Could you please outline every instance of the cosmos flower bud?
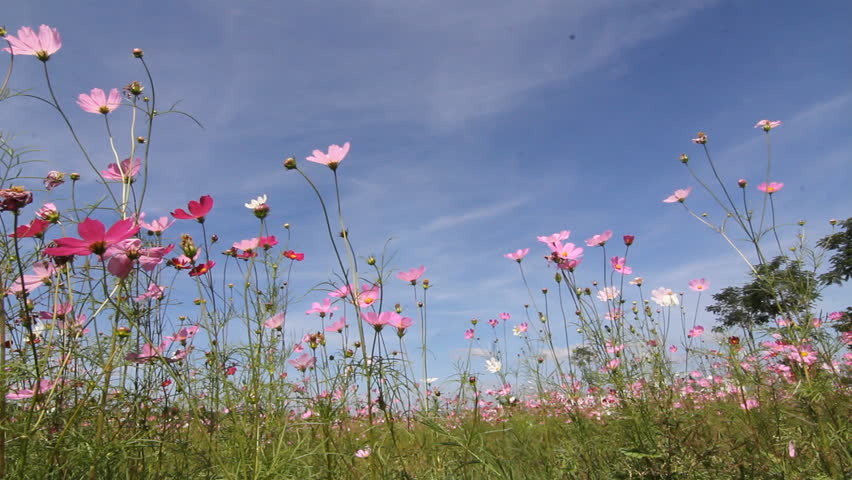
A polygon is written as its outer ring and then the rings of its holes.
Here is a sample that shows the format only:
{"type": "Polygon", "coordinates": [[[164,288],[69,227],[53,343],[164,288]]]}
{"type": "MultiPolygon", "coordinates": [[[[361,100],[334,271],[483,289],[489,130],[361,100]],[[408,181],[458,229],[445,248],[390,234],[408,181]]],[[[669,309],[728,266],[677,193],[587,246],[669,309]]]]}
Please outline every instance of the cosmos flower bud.
{"type": "Polygon", "coordinates": [[[684,153],[682,155],[681,153],[680,159],[681,163],[686,164],[688,163],[689,159],[688,155],[684,153]]]}
{"type": "Polygon", "coordinates": [[[800,226],[804,226],[806,222],[805,220],[800,220],[799,222],[798,220],[798,225],[800,226]]]}
{"type": "Polygon", "coordinates": [[[830,219],[829,222],[830,225],[834,226],[839,222],[835,219],[830,219]]]}
{"type": "Polygon", "coordinates": [[[181,247],[183,251],[185,256],[191,259],[199,252],[192,238],[189,234],[183,234],[181,241],[181,247]]]}
{"type": "Polygon", "coordinates": [[[635,236],[633,235],[625,235],[623,236],[624,244],[627,246],[631,246],[634,242],[635,236]]]}
{"type": "Polygon", "coordinates": [[[376,258],[372,255],[367,258],[366,263],[370,266],[374,266],[376,263],[376,258]]]}
{"type": "Polygon", "coordinates": [[[131,335],[131,331],[130,327],[122,326],[123,327],[118,327],[115,332],[115,335],[120,338],[126,338],[130,336],[131,335]]]}
{"type": "Polygon", "coordinates": [[[476,325],[478,324],[478,319],[474,318],[472,319],[471,319],[470,323],[475,326],[476,325]]]}
{"type": "Polygon", "coordinates": [[[745,188],[748,184],[748,182],[744,179],[740,178],[737,183],[740,188],[745,188]]]}
{"type": "Polygon", "coordinates": [[[289,170],[296,169],[297,167],[297,162],[295,157],[290,157],[285,160],[283,164],[286,169],[289,170]]]}
{"type": "Polygon", "coordinates": [[[144,54],[143,50],[139,48],[134,48],[132,51],[132,55],[136,58],[142,58],[144,54]]]}
{"type": "Polygon", "coordinates": [[[4,37],[7,35],[7,31],[5,27],[4,26],[0,26],[0,38],[4,37]]]}
{"type": "Polygon", "coordinates": [[[136,139],[137,143],[142,144],[146,143],[146,138],[142,136],[138,136],[136,139]]]}
{"type": "Polygon", "coordinates": [[[476,383],[476,378],[475,376],[471,376],[468,378],[468,382],[472,385],[475,385],[476,383]]]}
{"type": "Polygon", "coordinates": [[[703,132],[699,132],[696,134],[696,138],[693,138],[692,141],[697,144],[701,144],[702,145],[707,143],[708,139],[707,134],[703,132]]]}
{"type": "Polygon", "coordinates": [[[554,280],[555,278],[556,283],[561,283],[563,277],[562,277],[561,273],[557,272],[555,275],[554,280]]]}
{"type": "Polygon", "coordinates": [[[402,312],[402,308],[400,304],[398,303],[396,304],[395,305],[395,310],[397,314],[401,314],[402,312]]]}
{"type": "Polygon", "coordinates": [[[76,172],[73,172],[69,174],[69,178],[73,181],[76,181],[80,179],[80,174],[76,172]]]}
{"type": "Polygon", "coordinates": [[[423,279],[422,281],[422,285],[424,289],[424,290],[429,288],[430,286],[429,280],[427,279],[423,279]]]}
{"type": "Polygon", "coordinates": [[[125,86],[123,89],[126,95],[131,98],[133,97],[137,97],[143,92],[144,88],[140,82],[136,81],[132,81],[132,82],[125,86]]]}

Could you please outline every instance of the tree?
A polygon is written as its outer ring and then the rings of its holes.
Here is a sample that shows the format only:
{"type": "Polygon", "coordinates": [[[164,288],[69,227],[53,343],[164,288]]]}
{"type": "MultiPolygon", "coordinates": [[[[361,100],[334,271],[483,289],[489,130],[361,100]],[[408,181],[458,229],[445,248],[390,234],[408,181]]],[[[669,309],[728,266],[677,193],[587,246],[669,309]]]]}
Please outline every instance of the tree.
{"type": "Polygon", "coordinates": [[[844,221],[840,222],[841,230],[833,234],[828,235],[817,242],[817,246],[826,250],[836,252],[830,259],[832,268],[827,272],[819,276],[819,280],[825,285],[840,284],[852,278],[852,216],[844,221]]]}
{"type": "Polygon", "coordinates": [[[713,296],[714,304],[705,308],[716,316],[722,327],[727,328],[738,326],[750,330],[757,326],[765,324],[779,316],[798,317],[810,312],[814,303],[820,296],[817,279],[814,272],[803,269],[801,261],[784,256],[780,256],[767,263],[755,266],[751,282],[742,286],[727,287],[713,296]]]}

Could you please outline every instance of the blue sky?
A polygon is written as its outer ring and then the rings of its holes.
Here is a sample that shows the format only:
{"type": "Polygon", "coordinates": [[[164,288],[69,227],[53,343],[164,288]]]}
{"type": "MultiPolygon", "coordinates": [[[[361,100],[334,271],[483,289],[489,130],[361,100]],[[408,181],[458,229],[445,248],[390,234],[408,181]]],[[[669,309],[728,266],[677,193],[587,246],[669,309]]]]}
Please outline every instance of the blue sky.
{"type": "MultiPolygon", "coordinates": [[[[501,256],[519,248],[533,248],[525,267],[534,289],[551,285],[553,272],[539,259],[547,253],[534,237],[569,228],[576,243],[607,229],[637,235],[630,263],[651,289],[663,285],[682,292],[691,278],[707,277],[712,291],[744,279],[745,268],[723,240],[662,199],[678,188],[697,186],[677,160],[684,151],[705,179],[708,171],[691,139],[698,130],[707,131],[718,167],[730,186],[741,176],[756,184],[762,181],[766,154],[763,133],[751,127],[762,118],[785,121],[773,134],[774,178],[787,184],[775,198],[782,223],[808,219],[813,240],[828,232],[827,219],[849,217],[852,141],[847,128],[852,109],[852,38],[847,31],[852,5],[847,2],[582,1],[371,1],[355,2],[147,2],[136,7],[120,2],[16,2],[5,6],[3,21],[12,34],[22,25],[50,24],[61,31],[64,47],[48,61],[59,97],[101,165],[111,162],[100,119],[76,109],[77,93],[122,86],[145,75],[128,52],[141,47],[155,77],[160,107],[176,101],[204,125],[202,130],[180,116],[163,116],[154,135],[149,216],[159,216],[204,194],[214,195],[217,204],[207,223],[227,244],[255,235],[255,221],[242,204],[263,193],[269,195],[271,225],[293,224],[294,246],[309,258],[299,266],[292,286],[297,294],[328,278],[333,265],[317,202],[302,179],[281,169],[281,159],[293,154],[326,192],[331,193],[331,172],[303,161],[313,149],[350,141],[353,149],[340,168],[347,221],[359,255],[378,254],[389,237],[397,270],[425,264],[430,282],[430,345],[441,363],[440,376],[453,371],[445,360],[467,346],[461,336],[470,318],[489,319],[504,311],[520,319],[527,296],[515,264],[501,256]]],[[[38,146],[36,157],[48,161],[30,174],[37,176],[50,169],[89,171],[60,120],[36,102],[15,98],[0,107],[0,130],[15,132],[19,144],[38,146]]],[[[19,58],[11,85],[45,94],[40,61],[19,58]]],[[[581,277],[586,283],[600,276],[600,252],[589,248],[581,277]]],[[[386,291],[386,302],[410,303],[410,291],[400,282],[386,291]]],[[[707,194],[696,190],[689,204],[718,218],[707,194]]],[[[842,307],[849,290],[826,290],[828,308],[842,307]]],[[[297,304],[290,316],[294,328],[312,325],[297,304]]],[[[127,124],[129,108],[111,114],[113,126],[127,124]]],[[[321,301],[323,293],[312,293],[305,300],[321,301]]]]}

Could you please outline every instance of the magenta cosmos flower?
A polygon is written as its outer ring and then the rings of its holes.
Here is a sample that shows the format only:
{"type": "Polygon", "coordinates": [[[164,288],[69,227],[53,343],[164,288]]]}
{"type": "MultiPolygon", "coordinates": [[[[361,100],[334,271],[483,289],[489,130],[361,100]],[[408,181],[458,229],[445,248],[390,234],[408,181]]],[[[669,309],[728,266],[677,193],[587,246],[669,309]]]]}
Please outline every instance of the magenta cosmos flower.
{"type": "Polygon", "coordinates": [[[422,265],[418,268],[413,268],[405,272],[399,272],[397,275],[398,278],[404,281],[409,282],[413,285],[415,285],[417,281],[425,272],[425,266],[422,265]]]}
{"type": "Polygon", "coordinates": [[[619,272],[624,275],[632,274],[632,268],[626,265],[626,258],[624,257],[613,256],[611,259],[611,264],[614,270],[619,272]]]}
{"type": "Polygon", "coordinates": [[[317,313],[321,318],[331,315],[334,311],[338,310],[338,306],[331,306],[331,298],[325,298],[322,303],[312,302],[312,308],[305,312],[307,314],[317,313]]]}
{"type": "Polygon", "coordinates": [[[759,190],[769,194],[772,194],[780,190],[784,187],[784,183],[780,182],[773,182],[767,183],[765,182],[758,185],[757,188],[759,190]]]}
{"type": "Polygon", "coordinates": [[[108,99],[104,91],[98,88],[93,88],[89,94],[82,93],[78,95],[77,104],[86,112],[105,115],[117,109],[121,104],[121,97],[117,88],[110,89],[110,91],[108,99]]]}
{"type": "Polygon", "coordinates": [[[121,161],[120,165],[116,163],[111,163],[105,170],[99,171],[105,180],[121,181],[125,183],[132,183],[135,176],[139,171],[141,167],[141,160],[137,157],[133,162],[129,158],[121,161]]]}
{"type": "Polygon", "coordinates": [[[529,252],[530,248],[521,249],[517,250],[513,253],[509,253],[504,255],[504,257],[509,259],[514,260],[520,263],[523,259],[529,252]]]}
{"type": "Polygon", "coordinates": [[[339,164],[347,155],[350,149],[350,143],[348,142],[341,147],[338,145],[330,145],[327,154],[319,150],[314,150],[313,155],[306,158],[306,160],[328,166],[332,170],[336,170],[339,164]]]}
{"type": "Polygon", "coordinates": [[[692,191],[692,187],[688,187],[684,189],[680,189],[676,190],[673,194],[663,200],[664,203],[674,203],[678,202],[683,203],[692,191]]]}
{"type": "Polygon", "coordinates": [[[567,230],[564,230],[553,234],[549,236],[538,236],[537,239],[540,242],[545,243],[549,247],[556,242],[568,239],[571,232],[567,230]]]}
{"type": "Polygon", "coordinates": [[[390,311],[386,311],[381,313],[372,312],[362,313],[361,315],[363,320],[367,323],[373,326],[376,331],[380,331],[384,325],[389,324],[390,320],[394,318],[394,316],[399,317],[399,315],[394,312],[390,311]]]}
{"type": "Polygon", "coordinates": [[[85,255],[96,254],[102,259],[108,248],[133,236],[138,232],[139,226],[135,224],[135,220],[130,218],[118,221],[107,231],[104,224],[99,221],[88,218],[78,225],[78,233],[81,238],[65,237],[54,240],[56,246],[46,248],[44,253],[54,256],[85,255]]]}
{"type": "Polygon", "coordinates": [[[61,37],[57,30],[46,25],[41,24],[37,35],[29,26],[20,27],[17,37],[12,35],[7,35],[6,39],[11,46],[3,49],[3,50],[14,55],[33,55],[42,61],[47,61],[51,55],[60,49],[62,45],[61,37]]]}
{"type": "Polygon", "coordinates": [[[189,213],[184,210],[179,208],[170,213],[174,218],[179,219],[190,220],[194,219],[203,224],[206,215],[213,209],[214,201],[211,196],[206,195],[199,198],[199,201],[190,201],[188,205],[189,213]]]}

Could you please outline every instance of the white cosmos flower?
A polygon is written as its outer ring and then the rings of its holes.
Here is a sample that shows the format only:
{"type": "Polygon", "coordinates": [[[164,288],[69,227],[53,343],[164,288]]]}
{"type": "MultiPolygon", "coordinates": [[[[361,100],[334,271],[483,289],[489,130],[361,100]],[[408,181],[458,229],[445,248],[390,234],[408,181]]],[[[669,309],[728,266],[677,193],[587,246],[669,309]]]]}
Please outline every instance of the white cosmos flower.
{"type": "Polygon", "coordinates": [[[421,380],[421,381],[427,384],[431,384],[437,381],[439,379],[436,377],[428,377],[430,378],[422,379],[421,380]]]}
{"type": "Polygon", "coordinates": [[[244,204],[246,208],[253,210],[257,209],[259,207],[267,202],[267,195],[263,194],[257,198],[252,200],[248,203],[244,204]]]}
{"type": "Polygon", "coordinates": [[[617,288],[611,286],[607,287],[597,292],[597,298],[601,301],[605,302],[610,300],[614,300],[620,295],[620,290],[617,288]]]}
{"type": "Polygon", "coordinates": [[[658,305],[663,307],[667,307],[679,305],[679,299],[677,294],[670,289],[663,287],[659,288],[651,291],[652,300],[658,305]]]}
{"type": "Polygon", "coordinates": [[[486,361],[486,369],[491,373],[495,373],[499,372],[502,368],[502,363],[497,359],[492,357],[486,361]]]}

